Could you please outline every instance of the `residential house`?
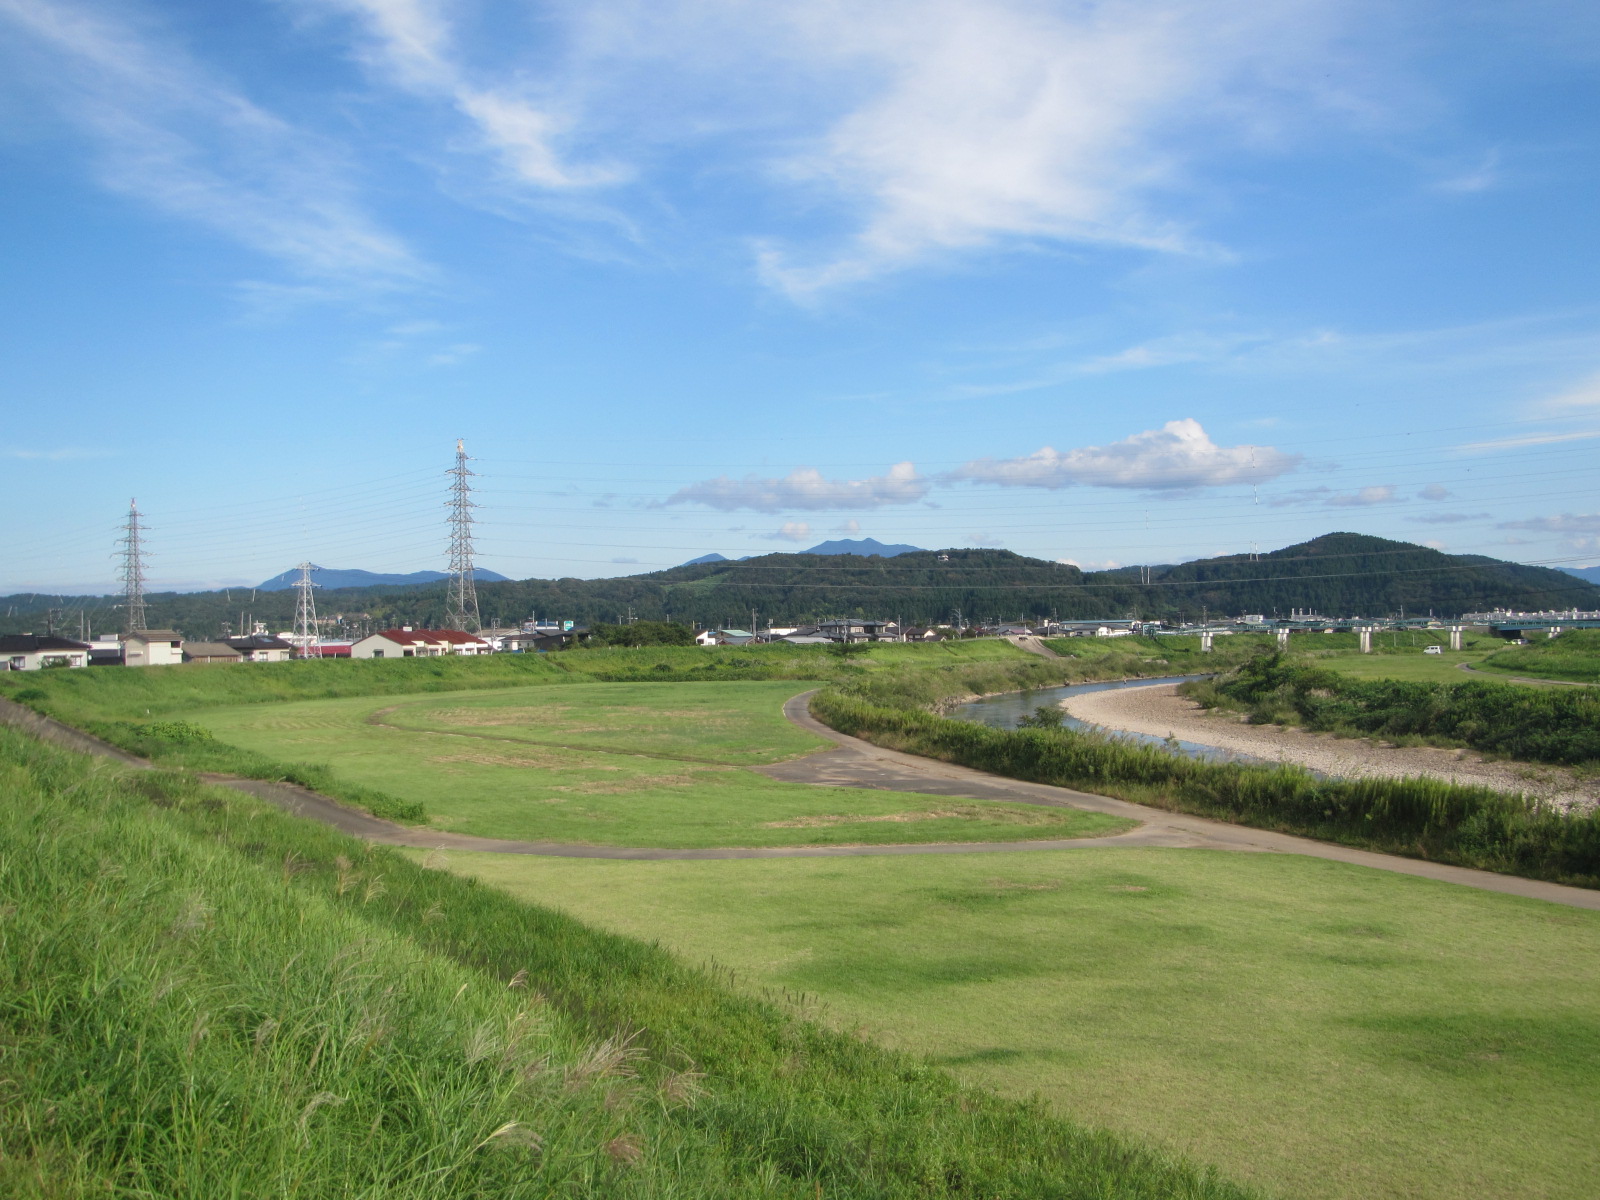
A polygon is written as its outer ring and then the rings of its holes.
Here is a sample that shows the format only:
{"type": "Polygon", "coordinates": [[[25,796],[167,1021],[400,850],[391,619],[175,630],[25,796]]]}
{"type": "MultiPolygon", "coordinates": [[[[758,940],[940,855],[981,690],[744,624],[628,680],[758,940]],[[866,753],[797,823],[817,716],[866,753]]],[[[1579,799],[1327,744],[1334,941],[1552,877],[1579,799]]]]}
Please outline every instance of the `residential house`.
{"type": "Polygon", "coordinates": [[[240,651],[225,642],[212,641],[186,642],[182,649],[184,662],[215,663],[236,663],[244,660],[240,651]]]}
{"type": "Polygon", "coordinates": [[[294,645],[282,637],[264,633],[253,633],[248,635],[231,637],[224,639],[227,645],[238,651],[243,661],[260,662],[273,662],[288,661],[294,657],[294,645]]]}
{"type": "Polygon", "coordinates": [[[182,664],[183,658],[182,652],[183,638],[177,631],[169,629],[140,630],[122,637],[124,665],[131,667],[138,667],[182,664]]]}
{"type": "Polygon", "coordinates": [[[453,630],[419,630],[408,626],[380,631],[353,643],[351,647],[351,657],[360,659],[377,658],[432,657],[457,654],[468,655],[488,654],[491,649],[488,643],[470,634],[453,630]]]}
{"type": "Polygon", "coordinates": [[[0,670],[31,670],[53,668],[82,668],[88,666],[91,647],[86,643],[48,635],[23,634],[19,635],[0,635],[0,670]]]}

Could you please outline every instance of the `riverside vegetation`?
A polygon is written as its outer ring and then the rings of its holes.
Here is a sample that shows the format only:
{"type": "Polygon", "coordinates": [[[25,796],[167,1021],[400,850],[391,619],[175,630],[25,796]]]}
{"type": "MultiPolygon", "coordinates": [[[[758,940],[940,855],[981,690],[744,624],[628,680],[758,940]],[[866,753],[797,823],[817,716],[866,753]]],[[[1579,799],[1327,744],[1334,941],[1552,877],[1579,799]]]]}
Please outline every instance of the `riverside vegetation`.
{"type": "MultiPolygon", "coordinates": [[[[1600,814],[1596,810],[1562,811],[1529,797],[1426,779],[1327,779],[1295,766],[1200,761],[1161,748],[1039,723],[1011,731],[945,718],[930,709],[928,693],[888,686],[885,678],[845,681],[818,693],[811,711],[835,729],[882,745],[1017,778],[1085,789],[1163,808],[1404,855],[1590,887],[1600,886],[1600,814]]],[[[1524,730],[1524,742],[1580,753],[1585,720],[1593,736],[1593,699],[1575,709],[1570,738],[1541,744],[1532,729],[1524,730]]],[[[1502,702],[1537,721],[1545,693],[1513,687],[1502,702]]],[[[1274,670],[1279,657],[1267,652],[1241,669],[1241,674],[1274,670]]]]}
{"type": "MultiPolygon", "coordinates": [[[[1600,762],[1600,693],[1590,689],[1533,688],[1475,679],[1450,684],[1387,679],[1352,679],[1332,669],[1284,655],[1272,654],[1255,657],[1224,678],[1185,684],[1187,696],[1208,707],[1227,706],[1246,712],[1252,723],[1301,724],[1314,731],[1422,740],[1466,747],[1525,761],[1577,766],[1600,762]]],[[[1549,656],[1559,668],[1600,658],[1570,652],[1549,656]]]]}
{"type": "Polygon", "coordinates": [[[0,1191],[33,1200],[70,1196],[327,1198],[578,1197],[1102,1197],[1243,1200],[1244,1190],[1131,1142],[1047,1116],[1041,1105],[1004,1100],[925,1063],[806,1019],[781,997],[752,997],[644,942],[600,932],[569,917],[291,817],[180,772],[128,772],[0,728],[0,1191]]]}

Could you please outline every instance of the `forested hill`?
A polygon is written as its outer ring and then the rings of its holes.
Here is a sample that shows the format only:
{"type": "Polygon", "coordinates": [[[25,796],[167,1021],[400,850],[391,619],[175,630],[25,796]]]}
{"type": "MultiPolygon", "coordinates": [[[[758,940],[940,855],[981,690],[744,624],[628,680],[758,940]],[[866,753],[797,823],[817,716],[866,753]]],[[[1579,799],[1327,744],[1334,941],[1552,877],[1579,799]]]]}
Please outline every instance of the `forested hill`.
{"type": "MultiPolygon", "coordinates": [[[[957,613],[973,624],[1024,618],[1198,617],[1312,609],[1326,616],[1452,615],[1490,609],[1600,608],[1600,588],[1563,573],[1356,534],[1336,533],[1254,558],[1238,555],[1150,568],[1148,584],[1135,568],[1083,574],[1075,567],[998,550],[973,549],[907,553],[890,558],[779,553],[740,561],[688,564],[660,572],[612,579],[527,580],[479,584],[484,621],[516,622],[533,615],[591,622],[633,617],[742,628],[756,611],[758,622],[793,623],[835,615],[873,616],[916,623],[951,621],[957,613]]],[[[285,629],[293,619],[293,593],[234,591],[150,596],[149,625],[175,627],[190,637],[208,637],[251,617],[285,629]]],[[[318,591],[320,613],[361,616],[373,629],[396,623],[430,624],[443,620],[444,585],[318,591]]],[[[45,608],[58,607],[57,630],[75,635],[81,609],[95,629],[114,629],[120,615],[113,599],[16,596],[1,599],[0,632],[44,632],[45,608]]]]}

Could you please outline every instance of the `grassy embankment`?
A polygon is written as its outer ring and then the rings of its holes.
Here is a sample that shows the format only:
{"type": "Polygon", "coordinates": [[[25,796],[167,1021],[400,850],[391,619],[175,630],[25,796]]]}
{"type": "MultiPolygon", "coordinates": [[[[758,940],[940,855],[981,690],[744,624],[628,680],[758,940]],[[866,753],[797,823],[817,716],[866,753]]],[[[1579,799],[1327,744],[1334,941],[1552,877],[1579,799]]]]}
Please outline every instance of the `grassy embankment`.
{"type": "Polygon", "coordinates": [[[10,1196],[239,1197],[787,1197],[1241,1197],[1240,1190],[1137,1146],[966,1086],[921,1061],[819,1026],[781,1005],[742,995],[653,945],[596,931],[569,917],[355,841],[175,772],[124,773],[0,728],[0,1087],[0,1189],[10,1196]]]}
{"type": "Polygon", "coordinates": [[[1527,797],[1426,779],[1324,779],[1298,767],[1206,762],[1179,756],[1162,749],[1064,729],[1003,730],[939,717],[922,698],[865,679],[824,689],[812,703],[812,712],[833,727],[882,745],[1018,778],[1080,788],[1155,806],[1393,853],[1586,886],[1600,886],[1600,812],[1559,812],[1527,797]]]}
{"type": "Polygon", "coordinates": [[[1053,1109],[1214,1162],[1232,1176],[1294,1200],[1588,1200],[1600,1186],[1600,1147],[1590,1129],[1600,1093],[1600,914],[1307,858],[1186,850],[1104,848],[1090,851],[925,858],[623,863],[451,854],[451,867],[601,926],[660,942],[690,959],[728,965],[752,988],[799,989],[820,997],[836,1024],[863,1023],[891,1045],[932,1056],[962,1078],[1049,1101],[1053,1109]]]}

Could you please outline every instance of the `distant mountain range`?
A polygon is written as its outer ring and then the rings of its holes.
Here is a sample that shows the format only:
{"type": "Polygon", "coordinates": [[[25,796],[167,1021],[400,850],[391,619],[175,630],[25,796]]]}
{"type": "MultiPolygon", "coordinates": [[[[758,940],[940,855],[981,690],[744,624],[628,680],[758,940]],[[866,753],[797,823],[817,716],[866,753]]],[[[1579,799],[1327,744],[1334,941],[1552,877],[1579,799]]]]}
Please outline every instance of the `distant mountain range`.
{"type": "MultiPolygon", "coordinates": [[[[897,550],[895,555],[860,558],[861,541],[842,553],[776,553],[735,561],[719,556],[661,571],[612,578],[500,580],[480,571],[479,602],[486,621],[522,620],[533,614],[587,623],[635,618],[742,628],[755,608],[758,622],[794,623],[838,615],[896,618],[915,623],[960,620],[980,624],[1055,616],[1065,619],[1182,618],[1258,613],[1270,616],[1310,609],[1330,617],[1405,615],[1446,617],[1504,607],[1526,611],[1600,607],[1600,586],[1573,572],[1518,564],[1352,533],[1332,533],[1276,551],[1223,556],[1177,564],[1083,572],[1068,563],[1030,558],[1000,549],[897,550]]],[[[350,615],[363,622],[432,625],[445,619],[443,572],[392,575],[328,570],[316,576],[332,593],[318,602],[324,616],[350,615]]],[[[243,596],[234,591],[146,594],[151,627],[175,628],[194,638],[215,636],[226,622],[238,622],[243,596]]],[[[245,616],[275,624],[294,619],[293,572],[285,572],[246,602],[245,616]]],[[[61,604],[55,596],[0,597],[0,632],[38,631],[48,606],[61,604]]],[[[97,625],[118,620],[117,596],[83,602],[97,625]]]]}
{"type": "Polygon", "coordinates": [[[1562,572],[1594,584],[1600,585],[1600,565],[1582,568],[1566,567],[1555,568],[1562,572]]]}
{"type": "Polygon", "coordinates": [[[854,540],[844,539],[823,542],[801,553],[819,555],[848,555],[892,557],[908,553],[926,552],[921,548],[905,544],[884,544],[872,538],[854,540]]]}
{"type": "MultiPolygon", "coordinates": [[[[797,553],[816,555],[847,555],[893,557],[901,554],[926,552],[921,548],[905,544],[885,544],[871,538],[853,540],[847,539],[827,541],[797,553]]],[[[684,567],[724,562],[745,561],[754,556],[743,556],[735,560],[716,552],[712,552],[687,561],[679,565],[684,567]]]]}
{"type": "MultiPolygon", "coordinates": [[[[449,573],[437,571],[421,571],[409,573],[378,573],[357,569],[316,568],[313,573],[313,582],[323,589],[345,589],[378,586],[414,586],[446,580],[449,573]]],[[[299,569],[291,569],[271,578],[259,585],[258,591],[277,591],[291,589],[299,577],[299,569]]],[[[477,568],[474,573],[475,580],[482,582],[508,582],[508,577],[483,568],[477,568]]]]}

